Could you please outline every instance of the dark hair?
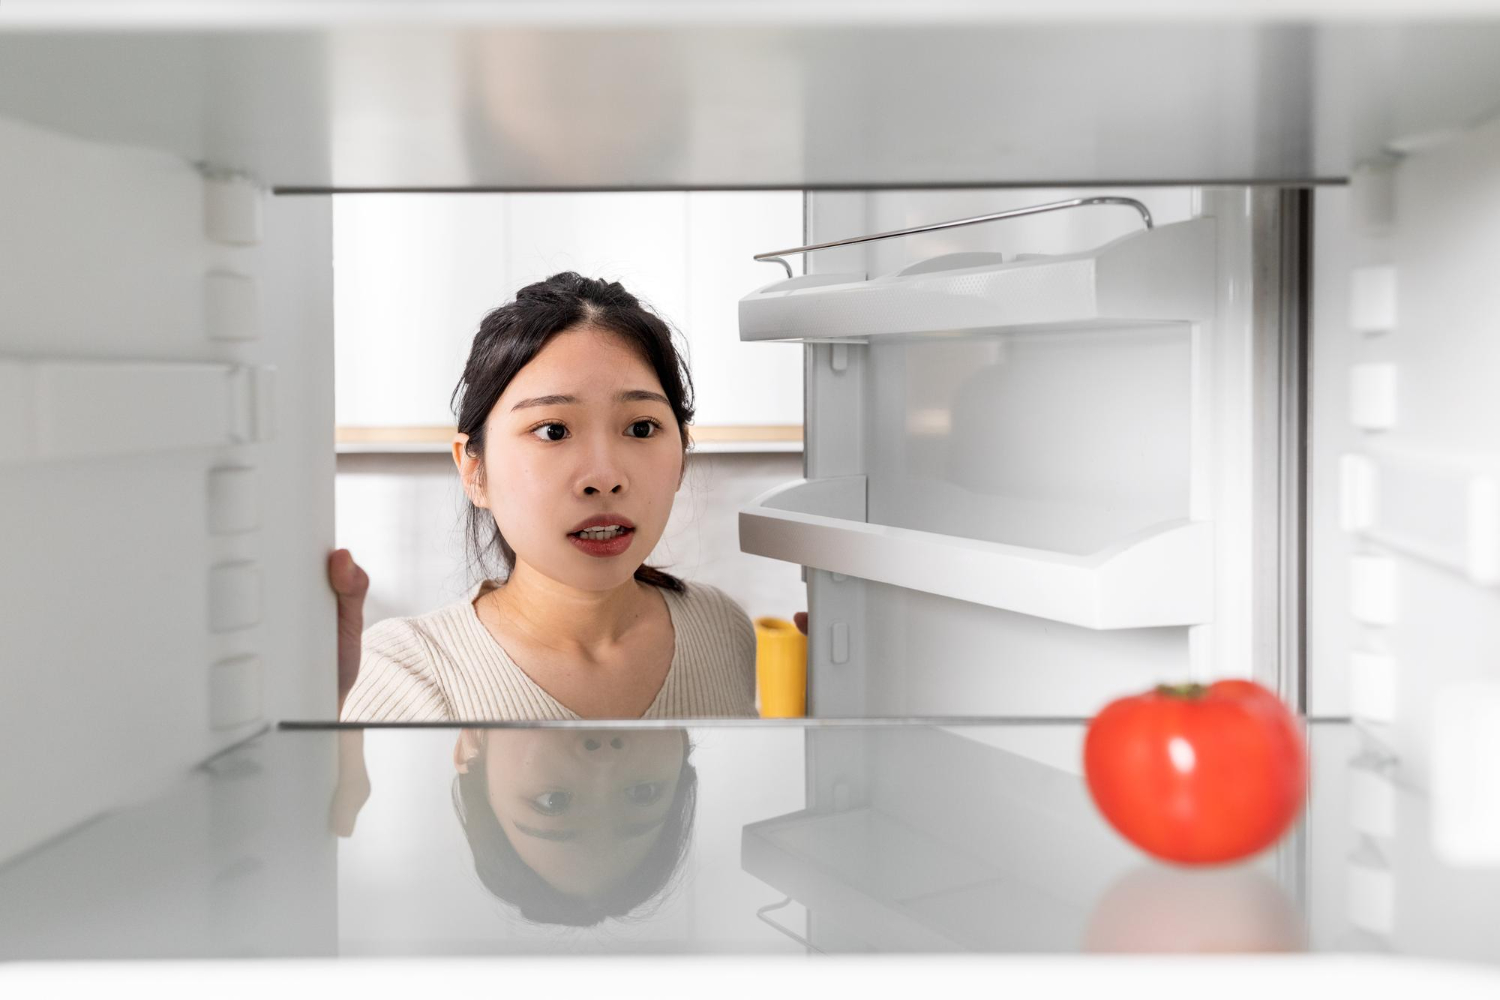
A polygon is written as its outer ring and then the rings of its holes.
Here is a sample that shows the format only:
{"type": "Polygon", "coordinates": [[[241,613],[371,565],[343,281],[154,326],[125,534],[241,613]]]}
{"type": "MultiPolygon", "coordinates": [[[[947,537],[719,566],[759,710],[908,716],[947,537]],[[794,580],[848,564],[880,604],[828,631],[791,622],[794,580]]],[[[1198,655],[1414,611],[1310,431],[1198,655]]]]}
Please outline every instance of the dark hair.
{"type": "MultiPolygon", "coordinates": [[[[514,300],[489,312],[481,322],[461,378],[450,400],[459,431],[469,435],[465,451],[470,457],[483,459],[486,421],[494,405],[514,377],[557,334],[584,323],[606,329],[621,337],[654,371],[672,407],[682,441],[685,463],[690,441],[687,428],[694,414],[691,378],[666,323],[616,282],[607,282],[568,271],[520,288],[514,300]]],[[[491,515],[469,502],[467,535],[471,562],[487,578],[486,555],[498,546],[508,577],[515,564],[515,552],[501,534],[491,515]],[[490,538],[480,542],[487,523],[490,538]]],[[[686,590],[683,581],[667,572],[643,564],[633,573],[636,580],[680,592],[686,590]]]]}
{"type": "Polygon", "coordinates": [[[697,772],[689,760],[693,745],[686,729],[680,729],[684,746],[683,761],[673,798],[655,842],[633,873],[599,896],[583,897],[564,893],[547,882],[522,860],[495,814],[489,797],[484,748],[469,762],[468,769],[455,777],[452,793],[455,809],[473,855],[475,872],[486,889],[498,899],[517,908],[523,917],[533,922],[584,927],[596,926],[608,917],[649,917],[669,895],[667,891],[688,853],[696,808],[697,772]],[[653,897],[658,899],[656,908],[645,906],[653,897]]]}

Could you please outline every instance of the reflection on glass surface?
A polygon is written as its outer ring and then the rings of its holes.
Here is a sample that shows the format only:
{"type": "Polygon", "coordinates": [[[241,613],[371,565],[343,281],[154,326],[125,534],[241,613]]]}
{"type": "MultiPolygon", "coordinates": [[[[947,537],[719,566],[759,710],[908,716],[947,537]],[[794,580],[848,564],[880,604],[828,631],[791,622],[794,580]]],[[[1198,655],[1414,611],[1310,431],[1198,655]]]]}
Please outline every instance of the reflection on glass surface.
{"type": "Polygon", "coordinates": [[[1149,863],[1131,871],[1108,888],[1093,911],[1084,942],[1084,950],[1094,952],[1233,952],[1237,953],[1298,951],[1305,947],[1305,930],[1301,917],[1284,888],[1265,872],[1238,866],[1225,869],[1183,870],[1149,863]]]}
{"type": "Polygon", "coordinates": [[[1447,864],[1433,850],[1427,802],[1398,769],[1370,771],[1368,745],[1354,726],[1310,725],[1311,795],[1304,817],[1278,844],[1238,864],[1189,869],[1156,863],[1119,837],[1095,810],[1076,767],[1084,729],[1080,722],[965,724],[810,720],[676,724],[566,724],[274,731],[213,760],[185,781],[0,865],[0,958],[733,953],[1377,952],[1500,964],[1500,869],[1447,864]]]}
{"type": "Polygon", "coordinates": [[[463,729],[455,749],[454,803],[472,854],[475,871],[487,890],[535,922],[588,926],[630,913],[663,892],[679,869],[691,838],[698,778],[690,760],[691,744],[686,730],[594,730],[463,729]]]}

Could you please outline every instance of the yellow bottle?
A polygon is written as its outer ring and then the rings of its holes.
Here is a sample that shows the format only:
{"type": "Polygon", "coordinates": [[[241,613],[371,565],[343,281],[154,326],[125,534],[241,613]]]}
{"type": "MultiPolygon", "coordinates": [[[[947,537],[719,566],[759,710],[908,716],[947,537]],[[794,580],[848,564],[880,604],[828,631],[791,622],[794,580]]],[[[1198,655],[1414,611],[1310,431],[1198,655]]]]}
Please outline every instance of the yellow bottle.
{"type": "Polygon", "coordinates": [[[807,661],[807,638],[792,621],[774,617],[759,617],[754,620],[757,641],[756,672],[760,701],[760,715],[765,718],[782,717],[801,717],[806,715],[807,661]]]}

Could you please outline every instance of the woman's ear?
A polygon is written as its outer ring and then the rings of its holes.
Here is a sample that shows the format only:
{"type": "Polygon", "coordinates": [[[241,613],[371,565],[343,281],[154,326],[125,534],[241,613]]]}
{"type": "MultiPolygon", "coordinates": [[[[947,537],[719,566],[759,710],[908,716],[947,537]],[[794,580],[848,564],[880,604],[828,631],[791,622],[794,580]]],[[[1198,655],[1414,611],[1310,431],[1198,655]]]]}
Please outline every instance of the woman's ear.
{"type": "Polygon", "coordinates": [[[467,773],[471,762],[477,757],[480,751],[479,733],[475,729],[466,728],[461,730],[460,734],[455,746],[454,761],[457,773],[467,773]]]}
{"type": "Polygon", "coordinates": [[[454,460],[460,474],[462,486],[471,503],[478,507],[486,506],[484,493],[478,484],[478,471],[480,467],[480,460],[469,456],[466,451],[469,438],[468,433],[460,432],[455,435],[452,448],[454,460]]]}

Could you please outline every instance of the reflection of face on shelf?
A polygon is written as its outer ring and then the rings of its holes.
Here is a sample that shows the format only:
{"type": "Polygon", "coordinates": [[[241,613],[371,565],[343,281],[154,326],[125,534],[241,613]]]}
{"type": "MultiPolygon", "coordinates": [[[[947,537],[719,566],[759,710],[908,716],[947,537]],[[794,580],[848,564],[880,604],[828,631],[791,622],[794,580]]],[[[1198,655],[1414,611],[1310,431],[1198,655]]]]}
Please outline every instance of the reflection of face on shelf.
{"type": "Polygon", "coordinates": [[[531,185],[597,182],[602,175],[628,182],[685,154],[683,123],[692,114],[691,93],[682,81],[684,60],[692,58],[670,39],[639,35],[623,39],[612,31],[467,31],[460,42],[463,151],[476,174],[505,174],[531,185]],[[613,71],[622,44],[631,47],[634,65],[643,69],[624,78],[613,71]]]}
{"type": "Polygon", "coordinates": [[[686,753],[686,732],[676,728],[664,730],[567,729],[563,730],[498,729],[463,732],[455,752],[459,772],[467,771],[469,761],[482,754],[490,805],[506,837],[522,861],[553,888],[568,895],[591,896],[610,891],[639,867],[664,833],[683,772],[686,753]]]}

